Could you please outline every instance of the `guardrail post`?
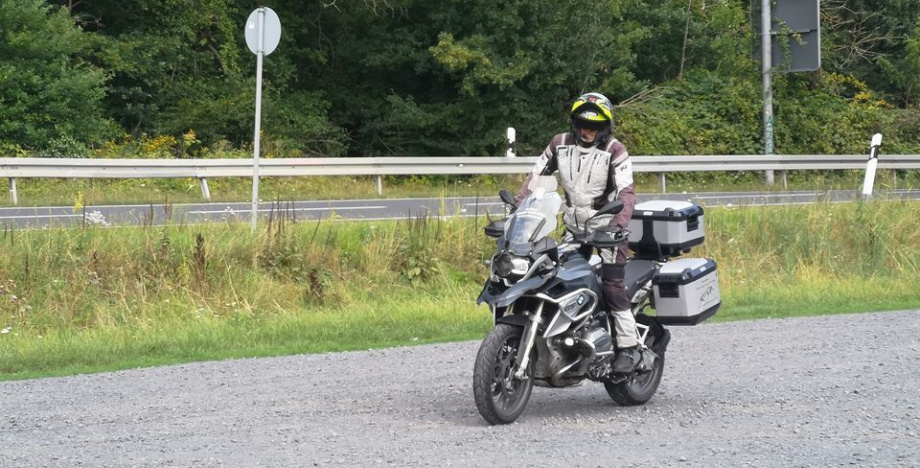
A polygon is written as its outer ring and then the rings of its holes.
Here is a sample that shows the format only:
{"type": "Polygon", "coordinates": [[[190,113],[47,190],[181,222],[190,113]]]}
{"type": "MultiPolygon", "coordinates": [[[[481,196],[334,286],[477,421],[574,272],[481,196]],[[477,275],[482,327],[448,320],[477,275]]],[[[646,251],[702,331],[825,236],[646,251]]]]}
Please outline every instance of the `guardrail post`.
{"type": "Polygon", "coordinates": [[[378,196],[382,196],[382,191],[383,187],[382,180],[382,175],[377,175],[376,178],[376,191],[378,196]]]}
{"type": "Polygon", "coordinates": [[[209,188],[207,179],[205,178],[199,178],[200,185],[202,194],[202,196],[205,200],[209,201],[211,200],[211,196],[209,188]]]}
{"type": "Polygon", "coordinates": [[[9,182],[11,199],[13,205],[16,206],[18,205],[18,195],[16,179],[14,178],[9,178],[9,182]]]}
{"type": "Polygon", "coordinates": [[[662,193],[666,193],[666,173],[664,172],[660,172],[659,175],[659,180],[660,192],[662,193]]]}
{"type": "Polygon", "coordinates": [[[782,170],[781,169],[780,173],[783,189],[786,190],[788,189],[787,172],[788,171],[782,170]]]}

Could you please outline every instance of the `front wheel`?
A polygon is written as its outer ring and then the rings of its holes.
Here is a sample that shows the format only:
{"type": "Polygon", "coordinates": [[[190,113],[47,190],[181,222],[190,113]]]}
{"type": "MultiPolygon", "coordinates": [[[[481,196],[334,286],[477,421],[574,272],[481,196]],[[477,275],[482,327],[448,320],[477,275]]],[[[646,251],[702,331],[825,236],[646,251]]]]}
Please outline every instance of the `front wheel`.
{"type": "Polygon", "coordinates": [[[531,360],[525,373],[524,379],[515,379],[514,374],[517,369],[515,361],[523,334],[523,328],[501,323],[496,325],[481,344],[474,366],[473,387],[475,401],[477,408],[484,419],[491,424],[508,424],[515,421],[523,412],[533,390],[533,361],[531,360]]]}

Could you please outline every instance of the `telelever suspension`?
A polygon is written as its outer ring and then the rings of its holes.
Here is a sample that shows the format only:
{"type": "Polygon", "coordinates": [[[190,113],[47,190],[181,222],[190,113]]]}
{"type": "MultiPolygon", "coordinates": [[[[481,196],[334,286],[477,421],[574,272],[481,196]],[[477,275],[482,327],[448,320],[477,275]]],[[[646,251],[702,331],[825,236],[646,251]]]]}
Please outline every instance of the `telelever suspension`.
{"type": "Polygon", "coordinates": [[[540,301],[535,311],[529,316],[530,320],[527,325],[524,332],[525,340],[524,346],[519,347],[518,351],[517,362],[520,363],[517,370],[514,375],[514,379],[522,380],[526,378],[526,370],[529,363],[530,352],[534,344],[536,336],[541,320],[544,301],[540,301]]]}

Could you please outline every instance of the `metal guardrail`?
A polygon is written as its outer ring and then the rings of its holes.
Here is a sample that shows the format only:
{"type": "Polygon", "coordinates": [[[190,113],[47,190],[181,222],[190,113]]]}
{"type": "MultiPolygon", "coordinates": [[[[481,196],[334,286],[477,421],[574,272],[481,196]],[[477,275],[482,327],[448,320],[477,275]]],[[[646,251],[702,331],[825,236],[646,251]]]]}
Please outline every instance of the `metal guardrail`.
{"type": "MultiPolygon", "coordinates": [[[[16,180],[24,178],[196,178],[200,181],[203,198],[211,199],[206,179],[226,177],[253,177],[252,159],[79,159],[57,158],[0,158],[0,177],[9,178],[11,195],[14,205],[18,202],[16,180]]],[[[538,157],[396,157],[366,158],[298,158],[260,159],[260,177],[339,176],[377,176],[377,192],[382,194],[382,176],[389,175],[518,174],[529,172],[538,157]]],[[[704,155],[699,156],[632,156],[634,171],[659,174],[660,191],[666,192],[666,173],[681,172],[835,170],[865,169],[867,155],[704,155]]],[[[920,155],[884,155],[879,159],[878,167],[884,169],[920,169],[920,155]]]]}

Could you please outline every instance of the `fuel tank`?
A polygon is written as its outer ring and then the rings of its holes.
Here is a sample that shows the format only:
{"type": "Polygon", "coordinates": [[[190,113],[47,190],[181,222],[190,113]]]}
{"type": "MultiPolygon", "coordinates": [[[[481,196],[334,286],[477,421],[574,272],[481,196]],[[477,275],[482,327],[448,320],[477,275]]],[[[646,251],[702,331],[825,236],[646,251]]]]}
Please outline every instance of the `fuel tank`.
{"type": "Polygon", "coordinates": [[[576,253],[568,255],[562,259],[562,264],[556,276],[547,286],[547,293],[553,297],[559,297],[570,291],[586,288],[597,294],[601,298],[601,286],[597,272],[591,264],[584,257],[576,253]]]}

